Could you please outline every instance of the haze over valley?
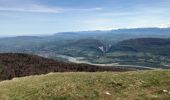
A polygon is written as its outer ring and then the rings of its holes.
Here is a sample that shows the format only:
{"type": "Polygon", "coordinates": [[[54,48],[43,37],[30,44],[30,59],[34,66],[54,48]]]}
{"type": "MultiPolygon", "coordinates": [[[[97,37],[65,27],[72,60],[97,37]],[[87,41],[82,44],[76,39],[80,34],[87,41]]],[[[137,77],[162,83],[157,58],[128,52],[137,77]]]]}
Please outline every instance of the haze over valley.
{"type": "Polygon", "coordinates": [[[73,32],[69,32],[57,33],[53,35],[45,36],[22,36],[2,38],[0,40],[0,53],[24,53],[33,54],[45,57],[63,61],[70,61],[76,63],[100,64],[115,66],[123,65],[128,67],[130,65],[138,67],[141,66],[145,67],[158,68],[169,68],[170,60],[170,56],[169,52],[170,48],[170,28],[136,28],[132,29],[124,29],[105,31],[91,31],[73,32]]]}

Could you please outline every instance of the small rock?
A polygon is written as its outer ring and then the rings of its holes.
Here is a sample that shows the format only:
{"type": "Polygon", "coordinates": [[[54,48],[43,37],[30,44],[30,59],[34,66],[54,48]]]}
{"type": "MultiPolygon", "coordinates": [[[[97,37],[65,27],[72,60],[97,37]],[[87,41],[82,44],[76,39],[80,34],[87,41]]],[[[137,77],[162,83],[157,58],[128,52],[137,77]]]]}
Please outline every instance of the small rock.
{"type": "Polygon", "coordinates": [[[46,75],[53,75],[55,73],[51,72],[46,75]]]}
{"type": "Polygon", "coordinates": [[[157,95],[153,95],[153,98],[157,98],[158,96],[157,95]]]}
{"type": "Polygon", "coordinates": [[[170,92],[167,93],[170,95],[170,92]]]}
{"type": "Polygon", "coordinates": [[[112,95],[107,91],[104,93],[107,95],[112,95]]]}
{"type": "Polygon", "coordinates": [[[167,90],[163,90],[164,93],[167,93],[169,91],[167,90]]]}
{"type": "Polygon", "coordinates": [[[11,80],[18,80],[18,78],[14,78],[11,80]]]}

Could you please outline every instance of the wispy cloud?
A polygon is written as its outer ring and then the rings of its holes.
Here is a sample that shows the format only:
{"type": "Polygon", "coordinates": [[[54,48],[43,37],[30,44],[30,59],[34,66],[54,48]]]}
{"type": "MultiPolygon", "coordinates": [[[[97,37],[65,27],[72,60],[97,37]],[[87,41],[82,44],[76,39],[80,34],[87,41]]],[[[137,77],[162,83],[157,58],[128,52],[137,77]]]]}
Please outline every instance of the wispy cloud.
{"type": "Polygon", "coordinates": [[[74,9],[76,8],[70,8],[69,10],[69,8],[64,10],[69,11],[100,11],[104,9],[102,8],[98,8],[100,7],[96,8],[80,8],[74,9]]]}
{"type": "Polygon", "coordinates": [[[85,11],[84,12],[99,11],[103,9],[101,8],[69,8],[55,7],[51,7],[40,5],[32,4],[34,5],[30,5],[25,7],[0,7],[0,11],[4,11],[17,12],[26,12],[41,13],[56,13],[71,12],[85,11]]]}
{"type": "Polygon", "coordinates": [[[47,13],[58,13],[62,12],[63,9],[61,8],[52,8],[44,6],[36,5],[31,5],[33,6],[25,7],[8,7],[10,8],[4,7],[0,7],[0,11],[5,11],[20,12],[32,12],[47,13]]]}

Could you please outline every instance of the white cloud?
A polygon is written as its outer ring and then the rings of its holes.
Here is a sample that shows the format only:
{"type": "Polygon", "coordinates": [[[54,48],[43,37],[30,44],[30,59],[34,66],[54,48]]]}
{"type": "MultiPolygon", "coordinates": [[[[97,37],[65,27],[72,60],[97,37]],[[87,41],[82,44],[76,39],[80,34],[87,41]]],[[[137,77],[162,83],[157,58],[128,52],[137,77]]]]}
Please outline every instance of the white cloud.
{"type": "Polygon", "coordinates": [[[170,23],[168,24],[169,23],[165,24],[160,24],[156,25],[156,27],[163,28],[170,28],[170,23]]]}
{"type": "Polygon", "coordinates": [[[30,7],[24,8],[19,8],[21,7],[17,8],[12,8],[0,7],[0,11],[8,11],[21,12],[33,12],[46,13],[58,13],[62,12],[63,9],[59,8],[51,8],[43,6],[35,5],[30,7]]]}
{"type": "Polygon", "coordinates": [[[60,8],[53,8],[42,5],[40,5],[36,2],[32,0],[0,0],[0,11],[4,11],[19,12],[33,12],[48,13],[60,13],[62,9],[60,8]]]}
{"type": "Polygon", "coordinates": [[[0,0],[0,11],[5,11],[20,12],[32,12],[37,13],[35,12],[40,13],[55,13],[70,12],[74,12],[85,11],[83,12],[98,11],[103,9],[101,8],[69,8],[55,7],[51,7],[43,5],[38,4],[34,3],[36,2],[32,3],[33,2],[26,4],[22,2],[18,2],[18,5],[16,5],[16,1],[14,4],[8,3],[9,4],[4,4],[4,1],[2,0],[0,0]]]}
{"type": "Polygon", "coordinates": [[[69,11],[99,11],[104,9],[102,8],[80,8],[74,9],[76,8],[71,8],[69,9],[69,8],[64,10],[69,11]]]}
{"type": "Polygon", "coordinates": [[[61,8],[53,7],[49,7],[38,5],[33,5],[35,6],[31,6],[26,8],[25,6],[25,8],[19,7],[15,8],[9,7],[11,8],[4,7],[0,7],[0,11],[5,11],[20,12],[31,12],[46,13],[56,13],[69,12],[84,11],[84,12],[87,11],[87,12],[96,11],[102,10],[102,8],[79,8],[81,9],[77,8],[78,9],[72,8],[61,8]]]}

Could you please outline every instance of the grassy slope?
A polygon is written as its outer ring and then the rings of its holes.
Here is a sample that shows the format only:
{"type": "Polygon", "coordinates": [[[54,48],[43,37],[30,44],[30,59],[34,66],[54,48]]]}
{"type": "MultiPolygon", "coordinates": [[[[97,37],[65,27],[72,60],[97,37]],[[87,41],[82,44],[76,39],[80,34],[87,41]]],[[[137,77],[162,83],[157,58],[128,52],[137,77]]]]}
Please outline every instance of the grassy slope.
{"type": "Polygon", "coordinates": [[[91,73],[53,73],[46,75],[36,76],[32,76],[21,78],[17,78],[10,81],[6,81],[0,82],[0,100],[6,100],[4,99],[11,100],[46,100],[100,100],[142,100],[146,99],[159,100],[170,100],[170,94],[163,92],[163,90],[167,90],[170,91],[170,70],[164,71],[166,70],[163,70],[159,71],[147,71],[127,72],[121,73],[117,72],[113,73],[114,72],[107,72],[99,73],[101,72],[91,73]]]}

